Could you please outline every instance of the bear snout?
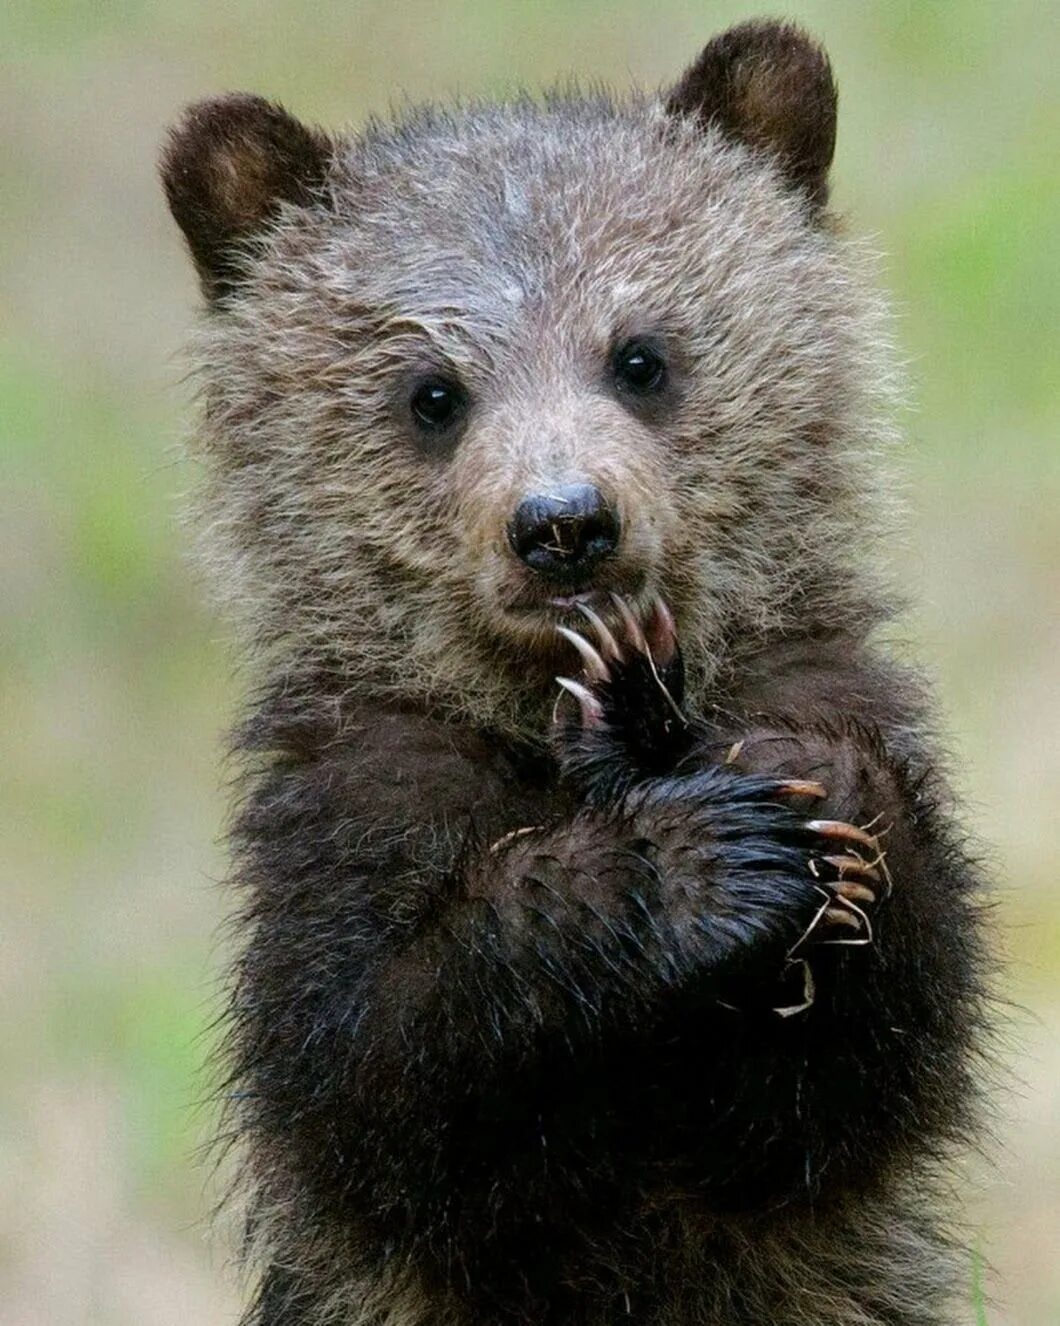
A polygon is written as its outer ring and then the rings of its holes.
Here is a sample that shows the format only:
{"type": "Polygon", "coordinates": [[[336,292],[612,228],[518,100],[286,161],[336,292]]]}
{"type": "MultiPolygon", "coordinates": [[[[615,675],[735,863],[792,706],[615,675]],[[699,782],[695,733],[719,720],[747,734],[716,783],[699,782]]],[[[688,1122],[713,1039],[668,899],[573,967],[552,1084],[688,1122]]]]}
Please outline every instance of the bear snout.
{"type": "Polygon", "coordinates": [[[560,585],[583,584],[600,562],[618,552],[621,535],[621,523],[617,513],[596,485],[580,483],[557,486],[546,492],[530,494],[520,501],[508,525],[508,542],[515,555],[535,574],[560,585]]]}

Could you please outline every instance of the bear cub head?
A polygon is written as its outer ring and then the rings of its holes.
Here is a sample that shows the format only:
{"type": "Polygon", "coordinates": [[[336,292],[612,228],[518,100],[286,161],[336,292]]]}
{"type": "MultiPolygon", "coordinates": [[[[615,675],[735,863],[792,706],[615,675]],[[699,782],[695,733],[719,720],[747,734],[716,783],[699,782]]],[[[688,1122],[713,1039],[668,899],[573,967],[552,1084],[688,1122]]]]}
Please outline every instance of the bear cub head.
{"type": "Polygon", "coordinates": [[[691,684],[703,691],[740,651],[798,631],[854,628],[868,601],[862,553],[876,506],[876,446],[887,438],[889,368],[879,307],[826,205],[837,101],[828,61],[819,47],[790,25],[751,22],[716,37],[673,88],[659,97],[561,94],[410,114],[397,123],[331,137],[256,96],[230,95],[193,105],[171,135],[163,156],[164,186],[200,277],[207,307],[195,345],[204,412],[198,443],[209,550],[252,642],[284,680],[439,706],[496,726],[530,731],[551,702],[564,644],[555,631],[583,602],[607,614],[612,592],[643,608],[661,594],[676,614],[691,684]]]}

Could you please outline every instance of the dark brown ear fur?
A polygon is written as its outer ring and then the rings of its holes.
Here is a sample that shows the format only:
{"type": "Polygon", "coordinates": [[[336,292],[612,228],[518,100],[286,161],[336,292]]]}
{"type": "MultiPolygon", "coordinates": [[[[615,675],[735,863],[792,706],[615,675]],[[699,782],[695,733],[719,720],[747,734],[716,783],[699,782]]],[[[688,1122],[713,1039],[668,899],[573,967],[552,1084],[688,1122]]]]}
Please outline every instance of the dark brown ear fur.
{"type": "Polygon", "coordinates": [[[229,292],[237,281],[239,245],[259,230],[282,201],[307,205],[326,175],[330,146],[325,134],[306,127],[276,104],[248,94],[231,94],[193,104],[170,134],[162,155],[161,172],[170,209],[184,234],[208,298],[217,299],[229,292]]]}
{"type": "Polygon", "coordinates": [[[804,192],[817,208],[827,202],[827,175],[835,145],[837,93],[825,52],[796,26],[774,21],[753,21],[736,26],[713,38],[669,95],[666,105],[669,113],[693,116],[754,148],[771,153],[792,186],[804,192]]]}

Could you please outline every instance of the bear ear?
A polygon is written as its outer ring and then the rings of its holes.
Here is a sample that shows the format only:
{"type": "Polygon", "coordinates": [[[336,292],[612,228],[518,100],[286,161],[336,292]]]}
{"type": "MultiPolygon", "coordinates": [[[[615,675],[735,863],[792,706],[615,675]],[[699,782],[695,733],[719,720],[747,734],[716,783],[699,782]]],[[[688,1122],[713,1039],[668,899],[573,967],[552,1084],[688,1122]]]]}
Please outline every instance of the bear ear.
{"type": "Polygon", "coordinates": [[[667,97],[667,112],[696,118],[704,125],[715,124],[725,133],[755,149],[770,153],[791,185],[804,193],[818,209],[827,202],[827,176],[835,146],[837,94],[826,52],[797,27],[774,21],[753,21],[733,27],[713,39],[667,97]]]}
{"type": "Polygon", "coordinates": [[[332,147],[325,134],[305,126],[277,105],[248,94],[231,94],[192,104],[171,132],[162,154],[160,169],[170,210],[183,232],[208,299],[216,301],[238,284],[240,247],[266,224],[281,203],[309,204],[325,179],[332,147]]]}

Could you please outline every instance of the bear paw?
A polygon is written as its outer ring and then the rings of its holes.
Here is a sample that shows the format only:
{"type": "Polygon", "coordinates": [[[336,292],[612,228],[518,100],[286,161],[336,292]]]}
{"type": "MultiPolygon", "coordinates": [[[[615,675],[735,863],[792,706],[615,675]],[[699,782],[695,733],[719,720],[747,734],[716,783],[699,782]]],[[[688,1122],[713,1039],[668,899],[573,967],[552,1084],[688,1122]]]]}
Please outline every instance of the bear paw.
{"type": "MultiPolygon", "coordinates": [[[[808,819],[802,825],[812,847],[806,863],[819,901],[817,907],[788,953],[774,982],[751,986],[746,980],[725,993],[718,1003],[735,1012],[770,1012],[785,1019],[806,1012],[816,1001],[815,952],[823,946],[865,946],[874,943],[872,916],[881,887],[885,898],[890,895],[891,881],[880,839],[867,828],[836,820],[808,819]]],[[[774,785],[778,795],[822,799],[827,793],[821,784],[806,780],[788,780],[774,785]]]]}
{"type": "Polygon", "coordinates": [[[878,837],[870,832],[868,827],[859,827],[841,820],[809,820],[805,827],[819,839],[826,851],[810,858],[809,868],[817,883],[822,899],[821,906],[792,953],[801,950],[809,943],[860,945],[872,943],[873,935],[869,909],[877,902],[877,890],[881,885],[889,896],[891,885],[885,852],[878,837]]]}
{"type": "Polygon", "coordinates": [[[556,727],[562,762],[569,773],[591,773],[599,777],[607,768],[615,778],[622,770],[626,784],[641,776],[656,776],[671,769],[687,745],[689,723],[682,710],[684,672],[673,616],[661,598],[655,598],[641,621],[622,597],[612,594],[616,617],[610,626],[588,605],[578,605],[587,623],[586,635],[562,626],[555,628],[576,650],[582,666],[580,677],[557,677],[558,684],[579,703],[577,721],[556,706],[556,727]]]}

